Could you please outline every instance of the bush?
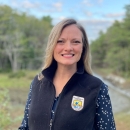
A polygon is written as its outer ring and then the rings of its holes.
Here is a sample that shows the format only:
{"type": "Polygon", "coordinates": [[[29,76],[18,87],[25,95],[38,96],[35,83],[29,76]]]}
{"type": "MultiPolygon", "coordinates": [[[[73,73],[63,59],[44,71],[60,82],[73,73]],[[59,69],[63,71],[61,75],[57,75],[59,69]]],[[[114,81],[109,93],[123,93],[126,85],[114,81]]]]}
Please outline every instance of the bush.
{"type": "Polygon", "coordinates": [[[11,124],[11,120],[10,115],[8,111],[9,111],[9,98],[8,94],[9,96],[8,91],[7,89],[0,89],[0,130],[5,130],[5,128],[6,128],[11,124]]]}
{"type": "Polygon", "coordinates": [[[9,78],[20,78],[26,76],[25,72],[23,71],[19,71],[17,72],[13,72],[9,74],[9,78]]]}

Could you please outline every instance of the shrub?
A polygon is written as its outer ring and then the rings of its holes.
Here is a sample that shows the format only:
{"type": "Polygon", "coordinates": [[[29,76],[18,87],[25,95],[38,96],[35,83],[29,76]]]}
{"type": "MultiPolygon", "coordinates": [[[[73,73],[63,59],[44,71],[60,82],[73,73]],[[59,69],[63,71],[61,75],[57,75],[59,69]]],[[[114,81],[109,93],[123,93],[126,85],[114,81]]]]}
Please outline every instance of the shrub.
{"type": "Polygon", "coordinates": [[[8,111],[9,111],[9,101],[8,90],[6,89],[0,89],[0,130],[5,130],[5,128],[6,128],[11,124],[11,120],[10,115],[8,111]]]}
{"type": "Polygon", "coordinates": [[[23,71],[19,71],[17,72],[13,72],[9,74],[9,78],[20,78],[26,76],[25,72],[23,71]]]}

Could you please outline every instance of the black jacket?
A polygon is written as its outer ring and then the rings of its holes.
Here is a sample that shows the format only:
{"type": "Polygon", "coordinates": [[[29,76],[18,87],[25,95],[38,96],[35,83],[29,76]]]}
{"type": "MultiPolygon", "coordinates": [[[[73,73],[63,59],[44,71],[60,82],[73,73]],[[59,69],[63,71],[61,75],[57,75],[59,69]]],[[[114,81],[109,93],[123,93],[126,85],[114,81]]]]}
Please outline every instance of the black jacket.
{"type": "Polygon", "coordinates": [[[51,128],[50,125],[51,115],[51,111],[55,96],[55,88],[52,81],[53,81],[53,77],[56,69],[56,64],[54,63],[48,68],[42,71],[43,76],[45,77],[43,79],[39,81],[37,75],[35,78],[33,82],[32,93],[31,103],[29,113],[29,130],[81,130],[93,130],[94,128],[94,120],[96,112],[95,113],[96,107],[96,102],[99,91],[102,84],[102,81],[84,71],[84,69],[83,65],[78,65],[78,69],[77,71],[71,78],[64,87],[62,92],[61,92],[53,121],[51,128]]]}

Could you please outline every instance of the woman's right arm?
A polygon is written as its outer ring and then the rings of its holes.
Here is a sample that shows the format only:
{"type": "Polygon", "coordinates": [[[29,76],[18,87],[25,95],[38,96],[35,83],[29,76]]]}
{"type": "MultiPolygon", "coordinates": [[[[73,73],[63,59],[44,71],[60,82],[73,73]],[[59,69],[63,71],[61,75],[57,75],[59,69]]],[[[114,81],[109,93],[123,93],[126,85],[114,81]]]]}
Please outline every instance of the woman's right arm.
{"type": "Polygon", "coordinates": [[[22,121],[21,126],[17,129],[20,130],[29,130],[28,123],[29,114],[28,116],[29,112],[29,110],[31,101],[31,97],[32,87],[33,80],[30,86],[30,90],[28,96],[28,98],[26,104],[24,113],[24,117],[22,121]]]}

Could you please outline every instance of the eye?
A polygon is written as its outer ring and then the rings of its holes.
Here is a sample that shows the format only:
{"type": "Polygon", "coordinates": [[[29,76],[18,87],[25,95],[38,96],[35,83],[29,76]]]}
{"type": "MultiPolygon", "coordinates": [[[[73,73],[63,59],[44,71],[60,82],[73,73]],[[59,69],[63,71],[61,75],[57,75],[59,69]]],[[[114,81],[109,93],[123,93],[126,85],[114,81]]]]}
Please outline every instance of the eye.
{"type": "Polygon", "coordinates": [[[78,40],[73,41],[74,44],[77,44],[82,43],[78,40]]]}
{"type": "Polygon", "coordinates": [[[80,43],[80,41],[75,41],[75,43],[80,43]]]}
{"type": "Polygon", "coordinates": [[[57,43],[63,43],[63,40],[58,40],[57,43]]]}

